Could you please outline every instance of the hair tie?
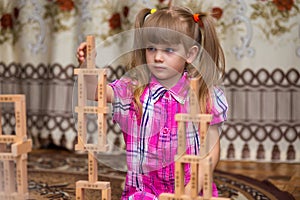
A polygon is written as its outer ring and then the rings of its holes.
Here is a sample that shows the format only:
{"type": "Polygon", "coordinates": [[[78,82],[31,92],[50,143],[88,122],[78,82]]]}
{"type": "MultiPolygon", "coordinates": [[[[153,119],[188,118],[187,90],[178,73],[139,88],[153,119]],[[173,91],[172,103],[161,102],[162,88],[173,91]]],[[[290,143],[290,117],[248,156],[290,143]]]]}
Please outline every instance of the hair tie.
{"type": "Polygon", "coordinates": [[[149,16],[150,15],[156,12],[158,10],[154,8],[150,10],[149,13],[147,13],[144,17],[144,22],[149,16]]]}
{"type": "Polygon", "coordinates": [[[195,22],[196,23],[201,27],[203,27],[204,26],[202,21],[201,18],[201,17],[205,15],[201,14],[195,13],[197,14],[193,14],[193,18],[195,22]]]}
{"type": "Polygon", "coordinates": [[[150,10],[150,14],[152,14],[156,12],[158,10],[154,8],[150,10]]]}
{"type": "Polygon", "coordinates": [[[200,14],[194,14],[193,17],[194,20],[197,24],[200,20],[200,14]]]}

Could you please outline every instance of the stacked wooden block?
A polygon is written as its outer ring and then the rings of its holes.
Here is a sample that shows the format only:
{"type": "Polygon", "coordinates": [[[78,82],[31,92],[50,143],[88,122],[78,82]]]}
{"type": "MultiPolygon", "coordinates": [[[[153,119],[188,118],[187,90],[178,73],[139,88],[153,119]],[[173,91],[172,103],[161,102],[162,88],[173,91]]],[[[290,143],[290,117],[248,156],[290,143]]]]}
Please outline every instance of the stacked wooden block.
{"type": "Polygon", "coordinates": [[[84,200],[84,190],[86,189],[101,190],[102,200],[110,200],[111,194],[110,182],[98,181],[98,173],[97,152],[106,152],[108,148],[106,137],[107,124],[106,117],[109,110],[107,106],[106,91],[106,73],[104,69],[97,69],[95,65],[95,40],[93,36],[87,36],[87,68],[75,69],[75,74],[78,75],[78,105],[75,109],[78,115],[78,122],[77,126],[78,136],[78,143],[75,147],[76,150],[84,151],[88,151],[88,180],[83,182],[83,180],[76,182],[76,200],[84,200]],[[90,144],[87,142],[86,121],[86,114],[97,114],[98,118],[98,135],[97,144],[90,144]],[[98,96],[98,106],[87,106],[87,80],[88,76],[97,76],[98,78],[97,90],[98,96]]]}
{"type": "Polygon", "coordinates": [[[196,112],[199,110],[197,97],[199,89],[197,87],[198,83],[198,79],[192,79],[190,83],[190,113],[180,113],[176,114],[175,119],[178,123],[178,145],[177,154],[175,157],[175,194],[167,193],[162,193],[159,197],[160,200],[226,200],[230,200],[227,198],[222,198],[212,197],[212,185],[213,181],[212,178],[213,174],[212,163],[212,157],[209,153],[208,145],[206,145],[206,136],[209,124],[212,118],[211,114],[200,114],[196,112]],[[199,123],[200,127],[200,155],[186,155],[186,123],[188,122],[199,123]],[[189,163],[191,167],[191,179],[190,177],[191,190],[189,195],[185,195],[184,176],[185,178],[184,169],[184,163],[189,163]],[[198,177],[199,169],[199,165],[202,165],[203,172],[204,176],[203,185],[202,192],[203,190],[203,196],[199,196],[199,182],[198,177]]]}
{"type": "Polygon", "coordinates": [[[0,95],[0,101],[1,105],[7,103],[14,103],[15,123],[15,135],[11,135],[3,134],[2,128],[1,115],[1,106],[0,109],[0,172],[1,176],[0,181],[0,199],[17,200],[23,200],[28,199],[28,193],[27,170],[27,153],[31,151],[32,147],[32,141],[27,138],[26,117],[26,103],[24,95],[0,95]]]}

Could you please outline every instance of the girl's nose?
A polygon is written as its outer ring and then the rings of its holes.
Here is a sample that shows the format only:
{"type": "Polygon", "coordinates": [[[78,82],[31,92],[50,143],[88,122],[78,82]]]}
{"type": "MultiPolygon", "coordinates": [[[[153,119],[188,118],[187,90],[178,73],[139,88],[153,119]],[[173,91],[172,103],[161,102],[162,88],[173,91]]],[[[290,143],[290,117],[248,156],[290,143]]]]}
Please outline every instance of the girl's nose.
{"type": "Polygon", "coordinates": [[[163,60],[163,55],[161,51],[159,50],[158,49],[155,53],[154,58],[155,62],[162,62],[163,60]]]}

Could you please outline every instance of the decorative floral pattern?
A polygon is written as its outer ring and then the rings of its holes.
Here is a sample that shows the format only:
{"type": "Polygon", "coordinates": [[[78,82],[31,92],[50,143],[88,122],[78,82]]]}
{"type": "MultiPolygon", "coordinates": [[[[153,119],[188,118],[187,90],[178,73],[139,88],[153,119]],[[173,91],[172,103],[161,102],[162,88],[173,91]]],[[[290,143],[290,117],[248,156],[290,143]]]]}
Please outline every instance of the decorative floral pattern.
{"type": "Polygon", "coordinates": [[[73,25],[74,24],[69,24],[65,21],[67,21],[76,15],[77,11],[75,2],[72,0],[48,0],[46,4],[45,5],[45,10],[44,19],[50,19],[51,21],[51,25],[53,33],[57,32],[69,30],[73,25]]]}
{"type": "Polygon", "coordinates": [[[223,11],[220,7],[213,7],[211,12],[213,17],[218,20],[222,17],[223,11]]]}
{"type": "Polygon", "coordinates": [[[299,11],[300,0],[272,0],[266,1],[260,0],[262,1],[257,1],[253,4],[251,4],[253,11],[251,14],[251,20],[254,22],[260,20],[264,20],[264,23],[258,22],[260,23],[256,24],[263,33],[268,40],[273,36],[279,36],[292,31],[290,30],[298,25],[295,23],[291,23],[290,19],[295,17],[299,17],[300,9],[299,11]]]}
{"type": "Polygon", "coordinates": [[[120,13],[114,13],[109,20],[109,26],[111,30],[120,29],[121,27],[121,17],[120,13]]]}
{"type": "Polygon", "coordinates": [[[292,6],[294,5],[294,1],[292,0],[273,0],[273,4],[275,4],[276,5],[278,10],[281,11],[287,11],[291,10],[292,6]]]}
{"type": "MultiPolygon", "coordinates": [[[[125,0],[121,1],[112,1],[108,1],[100,7],[105,12],[111,13],[108,15],[103,15],[103,23],[107,23],[109,28],[108,31],[100,34],[100,38],[104,41],[105,40],[109,37],[119,33],[130,29],[134,27],[133,26],[134,17],[128,17],[131,13],[131,8],[133,8],[135,4],[135,2],[131,0],[125,0]]],[[[109,44],[108,40],[106,42],[109,44]]],[[[117,42],[119,41],[114,41],[117,42]]]]}
{"type": "Polygon", "coordinates": [[[13,9],[1,8],[0,6],[0,45],[7,41],[12,41],[13,45],[16,42],[20,34],[22,27],[22,25],[18,19],[20,10],[18,9],[20,8],[14,7],[13,9]],[[9,13],[8,10],[11,10],[9,13]]]}
{"type": "Polygon", "coordinates": [[[61,11],[65,11],[70,12],[74,7],[74,2],[71,0],[57,0],[56,3],[59,7],[61,11]]]}
{"type": "Polygon", "coordinates": [[[2,15],[1,20],[1,25],[2,29],[12,29],[13,27],[13,22],[12,15],[8,13],[6,13],[2,15]]]}

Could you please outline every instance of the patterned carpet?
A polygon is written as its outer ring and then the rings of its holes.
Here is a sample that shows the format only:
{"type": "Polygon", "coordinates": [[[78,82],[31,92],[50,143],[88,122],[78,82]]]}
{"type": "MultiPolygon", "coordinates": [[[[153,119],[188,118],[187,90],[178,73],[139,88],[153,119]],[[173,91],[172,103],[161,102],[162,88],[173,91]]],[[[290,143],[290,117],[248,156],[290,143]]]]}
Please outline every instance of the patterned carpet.
{"type": "MultiPolygon", "coordinates": [[[[55,200],[56,199],[75,199],[75,182],[79,180],[87,180],[88,163],[86,154],[77,154],[65,151],[41,150],[29,153],[28,169],[29,193],[30,200],[49,199],[55,200]]],[[[281,191],[267,181],[260,181],[244,176],[221,171],[216,171],[214,174],[214,180],[216,183],[219,190],[219,196],[230,198],[234,200],[265,200],[270,199],[287,200],[294,199],[289,193],[281,191]]],[[[124,163],[125,159],[124,155],[101,155],[101,160],[98,168],[100,181],[110,181],[112,188],[112,199],[119,199],[122,191],[122,186],[125,176],[125,169],[122,169],[120,163],[124,163]],[[115,167],[111,168],[107,166],[108,164],[115,167]]],[[[88,190],[85,194],[86,200],[100,199],[100,191],[88,190]]]]}

